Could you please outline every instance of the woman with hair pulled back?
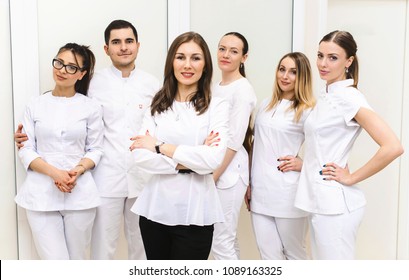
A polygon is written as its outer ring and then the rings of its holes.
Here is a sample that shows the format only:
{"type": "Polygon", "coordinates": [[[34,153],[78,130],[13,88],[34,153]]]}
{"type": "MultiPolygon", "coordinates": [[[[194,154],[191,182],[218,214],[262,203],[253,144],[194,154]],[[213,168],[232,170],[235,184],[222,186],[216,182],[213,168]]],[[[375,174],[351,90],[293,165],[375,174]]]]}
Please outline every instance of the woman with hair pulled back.
{"type": "Polygon", "coordinates": [[[225,222],[216,224],[214,234],[212,248],[212,254],[215,260],[235,260],[240,259],[237,231],[241,207],[243,203],[244,197],[249,181],[249,164],[248,153],[251,133],[245,133],[250,131],[249,124],[252,113],[256,105],[257,100],[254,89],[246,77],[244,64],[248,56],[249,45],[245,37],[241,34],[237,32],[229,32],[222,36],[218,44],[217,55],[218,66],[221,71],[222,77],[220,81],[212,87],[212,95],[228,100],[229,106],[229,128],[227,148],[222,164],[213,174],[217,189],[224,212],[225,222]]]}
{"type": "Polygon", "coordinates": [[[366,201],[363,193],[357,184],[380,171],[403,153],[402,145],[393,131],[372,109],[367,102],[365,97],[358,89],[358,70],[357,45],[353,37],[349,32],[336,30],[325,35],[320,42],[318,51],[316,64],[321,78],[326,81],[326,85],[318,97],[317,104],[305,122],[304,126],[305,138],[305,154],[294,206],[310,213],[309,218],[312,258],[317,259],[354,259],[356,238],[359,226],[363,218],[366,201]],[[348,169],[348,158],[355,141],[363,128],[379,146],[377,152],[362,166],[352,172],[348,169]]]}
{"type": "Polygon", "coordinates": [[[38,255],[41,259],[54,260],[85,259],[87,250],[90,243],[91,233],[97,207],[99,203],[99,194],[91,173],[87,171],[93,168],[99,161],[102,155],[103,124],[102,117],[102,109],[97,103],[86,96],[95,65],[95,57],[89,47],[73,43],[69,43],[60,48],[52,62],[55,85],[54,89],[34,98],[26,108],[22,123],[28,139],[19,151],[19,155],[27,172],[27,176],[15,199],[16,203],[25,209],[38,255]]]}

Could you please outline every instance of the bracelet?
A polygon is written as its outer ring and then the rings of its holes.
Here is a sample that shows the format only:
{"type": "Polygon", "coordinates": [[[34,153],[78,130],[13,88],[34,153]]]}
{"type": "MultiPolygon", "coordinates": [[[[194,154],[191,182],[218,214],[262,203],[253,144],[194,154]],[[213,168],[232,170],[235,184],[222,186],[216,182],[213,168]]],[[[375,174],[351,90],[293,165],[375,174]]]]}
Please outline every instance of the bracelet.
{"type": "Polygon", "coordinates": [[[85,173],[87,170],[83,164],[77,164],[76,167],[78,166],[83,168],[84,170],[84,171],[81,175],[85,173]]]}

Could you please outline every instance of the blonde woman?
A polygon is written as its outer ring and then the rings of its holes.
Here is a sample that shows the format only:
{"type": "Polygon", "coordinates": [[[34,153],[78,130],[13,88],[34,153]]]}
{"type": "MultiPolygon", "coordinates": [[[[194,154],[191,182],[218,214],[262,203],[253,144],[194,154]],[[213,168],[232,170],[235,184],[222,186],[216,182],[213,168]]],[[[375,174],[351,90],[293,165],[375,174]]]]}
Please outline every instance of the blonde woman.
{"type": "Polygon", "coordinates": [[[312,91],[311,72],[310,63],[305,55],[298,52],[285,54],[280,60],[276,69],[275,82],[272,96],[264,100],[261,104],[255,120],[251,175],[251,189],[249,186],[246,198],[247,205],[251,210],[253,226],[258,247],[262,259],[307,259],[304,242],[307,225],[306,217],[308,213],[294,207],[294,200],[298,184],[302,162],[298,155],[304,140],[303,126],[306,119],[315,103],[312,91]]]}

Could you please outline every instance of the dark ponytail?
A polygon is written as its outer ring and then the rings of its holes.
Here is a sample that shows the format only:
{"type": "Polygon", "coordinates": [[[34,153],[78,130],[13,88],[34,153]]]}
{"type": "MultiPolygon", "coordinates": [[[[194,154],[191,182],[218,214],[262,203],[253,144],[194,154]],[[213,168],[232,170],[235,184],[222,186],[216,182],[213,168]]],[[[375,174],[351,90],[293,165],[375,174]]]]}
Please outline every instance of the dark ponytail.
{"type": "MultiPolygon", "coordinates": [[[[251,148],[253,139],[253,130],[251,124],[251,117],[250,117],[243,145],[247,152],[250,153],[251,148]]],[[[247,39],[241,34],[237,32],[229,32],[224,35],[225,36],[230,36],[228,35],[234,36],[238,38],[242,41],[243,45],[242,56],[243,54],[243,56],[247,54],[249,50],[249,45],[247,39]]],[[[239,70],[240,74],[244,77],[246,77],[245,71],[245,67],[244,63],[240,63],[239,70]]]]}
{"type": "MultiPolygon", "coordinates": [[[[234,36],[238,38],[242,41],[243,45],[243,49],[242,54],[243,56],[247,54],[249,49],[249,47],[247,39],[241,34],[237,32],[229,32],[224,35],[224,36],[228,36],[229,35],[234,36]]],[[[245,77],[246,77],[245,71],[245,67],[244,63],[240,63],[239,71],[242,76],[245,77]]]]}
{"type": "Polygon", "coordinates": [[[81,80],[78,80],[75,84],[75,91],[84,95],[87,95],[89,87],[90,82],[93,76],[95,63],[96,61],[95,57],[93,53],[90,49],[89,46],[79,45],[75,43],[68,43],[59,49],[58,54],[68,50],[72,52],[78,65],[78,61],[77,56],[79,56],[82,58],[83,62],[82,68],[80,70],[81,72],[86,71],[86,73],[81,80]]]}

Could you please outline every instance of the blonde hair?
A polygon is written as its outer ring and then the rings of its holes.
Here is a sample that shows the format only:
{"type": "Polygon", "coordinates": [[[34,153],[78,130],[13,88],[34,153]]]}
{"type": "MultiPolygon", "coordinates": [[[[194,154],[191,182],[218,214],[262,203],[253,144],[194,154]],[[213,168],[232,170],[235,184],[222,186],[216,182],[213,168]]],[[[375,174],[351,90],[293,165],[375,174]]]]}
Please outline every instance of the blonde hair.
{"type": "MultiPolygon", "coordinates": [[[[297,122],[300,120],[303,113],[305,109],[312,108],[315,104],[315,99],[313,93],[312,86],[312,82],[311,67],[308,59],[303,53],[297,52],[292,52],[284,55],[280,60],[278,64],[276,69],[276,73],[279,71],[280,65],[283,59],[288,57],[292,59],[296,66],[296,76],[293,103],[289,110],[295,110],[294,121],[297,122]]],[[[277,78],[275,80],[272,97],[270,102],[267,107],[266,111],[272,110],[283,98],[283,92],[279,86],[277,78]]]]}

